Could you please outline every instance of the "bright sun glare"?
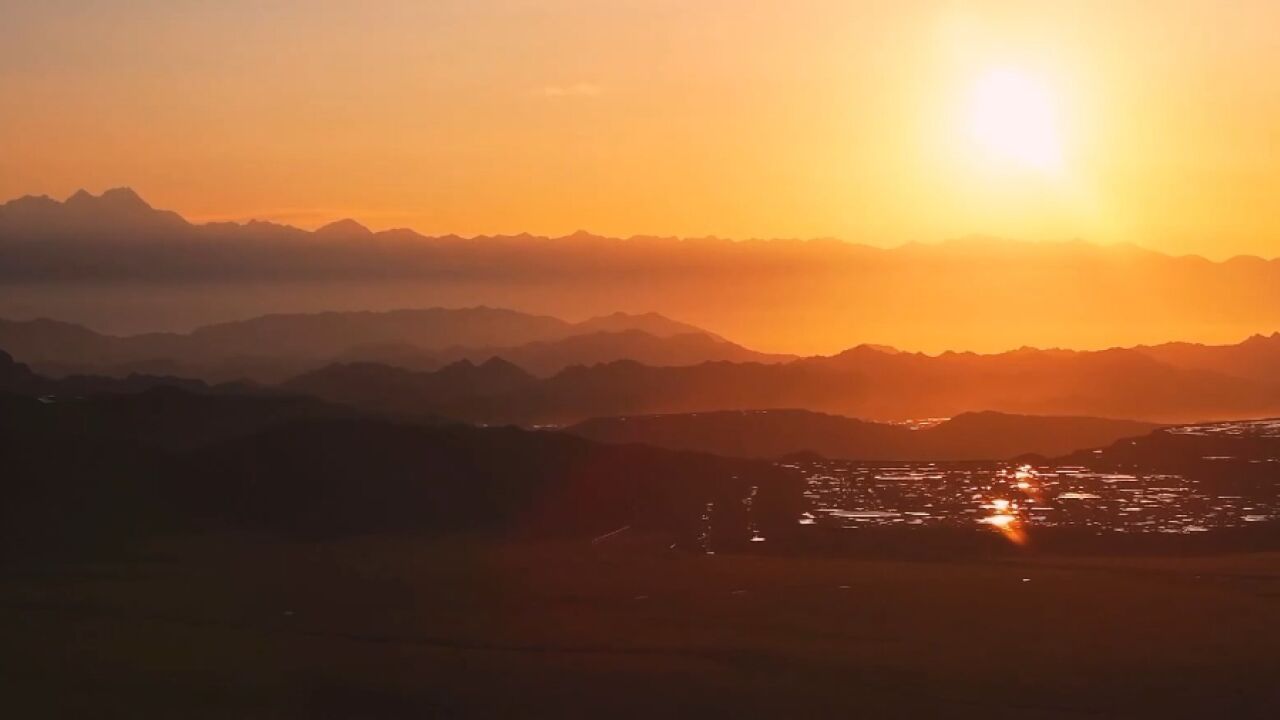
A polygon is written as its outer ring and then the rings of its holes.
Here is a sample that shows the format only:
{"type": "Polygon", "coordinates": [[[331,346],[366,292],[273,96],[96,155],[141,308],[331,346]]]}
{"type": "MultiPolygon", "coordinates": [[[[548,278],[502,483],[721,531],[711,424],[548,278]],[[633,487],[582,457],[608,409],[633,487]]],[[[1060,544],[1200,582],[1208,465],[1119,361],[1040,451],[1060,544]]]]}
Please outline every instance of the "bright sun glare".
{"type": "Polygon", "coordinates": [[[987,71],[975,82],[970,99],[970,129],[978,150],[985,161],[1016,168],[1052,173],[1062,169],[1062,145],[1057,122],[1057,109],[1048,87],[1041,79],[1014,69],[1002,68],[987,71]]]}

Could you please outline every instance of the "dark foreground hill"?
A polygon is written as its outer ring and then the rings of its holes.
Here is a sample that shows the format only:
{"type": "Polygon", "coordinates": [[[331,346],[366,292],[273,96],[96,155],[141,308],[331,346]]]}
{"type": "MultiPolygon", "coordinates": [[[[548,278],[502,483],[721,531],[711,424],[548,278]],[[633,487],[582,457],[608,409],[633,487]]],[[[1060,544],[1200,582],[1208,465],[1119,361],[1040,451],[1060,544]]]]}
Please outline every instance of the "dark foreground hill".
{"type": "MultiPolygon", "coordinates": [[[[0,395],[0,616],[8,662],[0,674],[0,708],[17,717],[343,718],[661,716],[762,718],[848,716],[1017,718],[1274,716],[1280,660],[1280,557],[1275,552],[1161,557],[1040,555],[983,526],[924,538],[933,562],[891,560],[921,529],[840,531],[840,543],[788,541],[802,498],[797,479],[766,463],[636,446],[606,446],[559,433],[412,425],[375,419],[308,399],[228,396],[163,387],[145,393],[66,396],[0,395]],[[700,548],[760,548],[754,553],[671,552],[670,545],[700,548]]],[[[1192,460],[1221,452],[1258,466],[1274,455],[1273,422],[1178,428],[1115,446],[1117,465],[1171,453],[1192,460]]],[[[22,366],[11,365],[17,382],[41,382],[22,366]]]]}
{"type": "Polygon", "coordinates": [[[1160,471],[1210,479],[1223,483],[1224,490],[1228,487],[1261,489],[1273,491],[1280,487],[1280,419],[1272,419],[1200,424],[1163,428],[1142,436],[1117,441],[1107,447],[1073,453],[1062,460],[1092,467],[1124,472],[1139,468],[1149,471],[1160,471]]]}
{"type": "Polygon", "coordinates": [[[559,434],[399,423],[367,417],[300,398],[212,396],[165,389],[129,396],[98,396],[52,401],[14,395],[0,395],[0,446],[5,544],[9,552],[32,553],[59,546],[98,546],[120,539],[204,528],[241,528],[286,535],[327,536],[374,532],[443,533],[488,533],[497,535],[588,537],[624,526],[665,533],[676,543],[693,548],[707,536],[727,547],[747,540],[750,527],[785,534],[799,511],[799,482],[769,464],[641,447],[613,447],[559,434]],[[750,513],[741,501],[755,495],[750,513]]]}
{"type": "Polygon", "coordinates": [[[661,447],[702,451],[737,457],[775,458],[796,453],[808,452],[831,458],[868,460],[996,460],[1030,454],[1056,456],[1087,448],[1109,445],[1120,438],[1144,435],[1158,426],[1141,422],[1082,417],[1023,416],[989,412],[965,413],[937,424],[920,427],[879,423],[799,410],[759,410],[597,418],[568,427],[565,432],[601,442],[640,443],[661,447]]]}

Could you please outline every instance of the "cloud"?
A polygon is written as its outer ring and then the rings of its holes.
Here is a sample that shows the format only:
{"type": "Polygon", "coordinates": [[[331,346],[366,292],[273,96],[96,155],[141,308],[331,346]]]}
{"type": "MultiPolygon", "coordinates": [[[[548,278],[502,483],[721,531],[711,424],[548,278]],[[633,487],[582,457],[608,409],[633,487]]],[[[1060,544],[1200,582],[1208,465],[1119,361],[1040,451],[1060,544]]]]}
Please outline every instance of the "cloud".
{"type": "Polygon", "coordinates": [[[544,86],[540,91],[543,96],[549,98],[580,97],[592,97],[600,95],[603,90],[600,86],[592,83],[584,82],[580,82],[569,85],[554,85],[544,86]]]}

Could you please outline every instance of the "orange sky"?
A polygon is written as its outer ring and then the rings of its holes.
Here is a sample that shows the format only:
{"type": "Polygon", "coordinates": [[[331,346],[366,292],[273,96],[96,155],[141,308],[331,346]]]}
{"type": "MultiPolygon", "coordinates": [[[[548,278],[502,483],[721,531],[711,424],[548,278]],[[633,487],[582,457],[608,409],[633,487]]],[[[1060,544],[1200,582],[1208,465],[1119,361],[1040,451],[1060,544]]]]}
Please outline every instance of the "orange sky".
{"type": "Polygon", "coordinates": [[[375,228],[410,226],[426,233],[567,233],[582,227],[601,234],[833,237],[885,245],[979,233],[1031,239],[1077,237],[1222,258],[1241,253],[1280,256],[1280,32],[1280,2],[905,2],[682,0],[463,0],[354,2],[6,0],[0,17],[0,198],[130,185],[152,202],[196,219],[274,219],[307,226],[350,215],[375,228]],[[1051,113],[1051,148],[1009,149],[1000,120],[1027,108],[974,105],[985,81],[1006,72],[1029,82],[1051,113]],[[975,140],[974,116],[995,117],[994,149],[975,140]],[[1028,166],[1017,153],[1054,156],[1053,171],[1028,166]]]}

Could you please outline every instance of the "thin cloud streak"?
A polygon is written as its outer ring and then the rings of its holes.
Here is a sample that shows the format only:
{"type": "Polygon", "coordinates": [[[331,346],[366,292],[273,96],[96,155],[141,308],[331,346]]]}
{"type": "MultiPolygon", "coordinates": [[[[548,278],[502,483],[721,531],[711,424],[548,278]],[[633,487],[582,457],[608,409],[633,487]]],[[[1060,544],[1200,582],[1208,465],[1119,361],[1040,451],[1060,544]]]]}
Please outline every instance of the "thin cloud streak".
{"type": "Polygon", "coordinates": [[[583,97],[594,97],[603,94],[603,88],[596,84],[585,82],[581,82],[569,85],[550,85],[542,87],[540,92],[543,97],[552,98],[583,97]]]}

